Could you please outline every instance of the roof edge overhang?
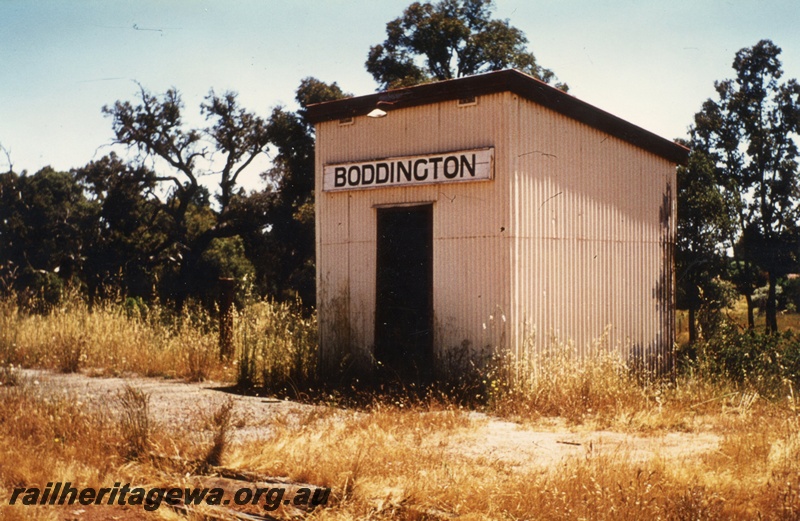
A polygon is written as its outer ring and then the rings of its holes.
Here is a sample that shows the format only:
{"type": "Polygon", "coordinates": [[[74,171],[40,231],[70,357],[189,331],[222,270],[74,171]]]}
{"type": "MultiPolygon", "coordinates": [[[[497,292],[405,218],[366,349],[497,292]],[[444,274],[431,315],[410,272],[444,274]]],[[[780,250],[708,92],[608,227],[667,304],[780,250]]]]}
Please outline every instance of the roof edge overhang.
{"type": "Polygon", "coordinates": [[[387,111],[507,91],[613,136],[677,164],[684,165],[688,162],[688,149],[596,107],[543,82],[517,70],[505,70],[385,91],[373,94],[309,105],[306,110],[309,121],[316,123],[366,115],[376,108],[387,111]]]}

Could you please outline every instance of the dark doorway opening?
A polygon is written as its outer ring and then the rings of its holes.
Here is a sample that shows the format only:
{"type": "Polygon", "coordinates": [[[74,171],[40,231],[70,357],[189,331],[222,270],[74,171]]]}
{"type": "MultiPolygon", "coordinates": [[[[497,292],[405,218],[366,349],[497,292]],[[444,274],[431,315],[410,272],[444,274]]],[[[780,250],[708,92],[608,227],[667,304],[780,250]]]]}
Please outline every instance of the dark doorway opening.
{"type": "Polygon", "coordinates": [[[433,360],[433,237],[432,204],[414,206],[377,209],[377,248],[375,354],[385,377],[424,382],[431,379],[433,360]]]}

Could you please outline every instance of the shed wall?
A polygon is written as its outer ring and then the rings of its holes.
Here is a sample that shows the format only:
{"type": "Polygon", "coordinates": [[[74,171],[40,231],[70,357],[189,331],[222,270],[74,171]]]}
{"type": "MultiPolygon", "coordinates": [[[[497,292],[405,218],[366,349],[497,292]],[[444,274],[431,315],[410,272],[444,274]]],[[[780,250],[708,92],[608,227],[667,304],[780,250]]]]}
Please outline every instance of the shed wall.
{"type": "Polygon", "coordinates": [[[546,346],[554,339],[572,343],[581,355],[587,355],[606,332],[606,346],[620,347],[663,369],[670,364],[674,337],[673,254],[675,231],[675,165],[628,143],[525,100],[516,99],[510,116],[513,135],[512,224],[515,236],[512,257],[512,295],[516,350],[524,349],[521,339],[529,340],[523,345],[546,346]]]}
{"type": "Polygon", "coordinates": [[[459,107],[456,101],[396,110],[383,118],[356,117],[353,124],[341,125],[336,120],[318,124],[316,149],[317,275],[321,363],[326,367],[341,365],[343,356],[350,356],[344,363],[362,363],[370,361],[374,345],[377,215],[376,207],[406,204],[433,203],[433,263],[434,355],[447,362],[443,354],[451,348],[493,346],[505,340],[507,323],[502,320],[510,306],[511,281],[510,189],[508,174],[513,169],[509,156],[499,152],[508,148],[508,111],[503,109],[511,98],[510,92],[483,96],[475,106],[459,107]],[[325,164],[484,148],[495,147],[495,179],[491,181],[358,190],[341,192],[322,192],[322,171],[325,164]]]}

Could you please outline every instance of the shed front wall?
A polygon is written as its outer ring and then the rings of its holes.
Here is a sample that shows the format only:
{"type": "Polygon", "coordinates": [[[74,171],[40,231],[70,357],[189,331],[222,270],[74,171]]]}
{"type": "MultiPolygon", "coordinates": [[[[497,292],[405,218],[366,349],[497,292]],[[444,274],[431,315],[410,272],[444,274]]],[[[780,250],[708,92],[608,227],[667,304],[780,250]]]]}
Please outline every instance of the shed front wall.
{"type": "Polygon", "coordinates": [[[317,276],[321,364],[325,367],[371,363],[374,346],[377,218],[377,208],[395,205],[433,203],[433,274],[434,354],[440,366],[456,361],[461,351],[478,352],[485,346],[495,346],[507,337],[511,281],[510,185],[508,176],[513,164],[504,152],[509,146],[508,104],[511,93],[500,93],[481,97],[477,105],[462,107],[455,101],[391,111],[383,118],[356,117],[352,124],[341,125],[337,120],[317,124],[316,165],[316,206],[317,276]],[[410,187],[382,188],[334,192],[321,192],[323,166],[329,164],[495,147],[494,177],[492,181],[449,183],[410,187]]]}
{"type": "Polygon", "coordinates": [[[515,99],[510,124],[513,130],[512,228],[515,232],[512,260],[512,292],[515,350],[546,346],[554,340],[573,343],[580,354],[587,354],[604,341],[607,347],[621,347],[651,365],[669,366],[674,336],[673,263],[676,175],[674,163],[524,99],[515,99]]]}

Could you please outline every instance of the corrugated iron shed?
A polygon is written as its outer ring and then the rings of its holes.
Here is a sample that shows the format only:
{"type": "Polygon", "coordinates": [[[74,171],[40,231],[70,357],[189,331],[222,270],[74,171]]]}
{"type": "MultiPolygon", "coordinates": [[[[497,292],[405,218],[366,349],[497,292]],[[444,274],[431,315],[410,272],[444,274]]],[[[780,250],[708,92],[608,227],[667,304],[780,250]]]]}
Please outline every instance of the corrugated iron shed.
{"type": "Polygon", "coordinates": [[[467,359],[475,360],[502,350],[524,357],[555,339],[573,342],[580,355],[590,355],[599,337],[645,364],[669,367],[674,333],[673,252],[675,231],[675,165],[685,163],[688,150],[519,72],[510,70],[390,91],[310,106],[307,114],[317,127],[316,167],[317,261],[321,360],[324,367],[395,365],[417,374],[452,370],[467,359]],[[474,162],[486,161],[490,150],[491,178],[471,176],[474,162]],[[377,107],[387,114],[379,119],[366,116],[377,107]],[[409,257],[407,250],[430,252],[409,257]]]}

